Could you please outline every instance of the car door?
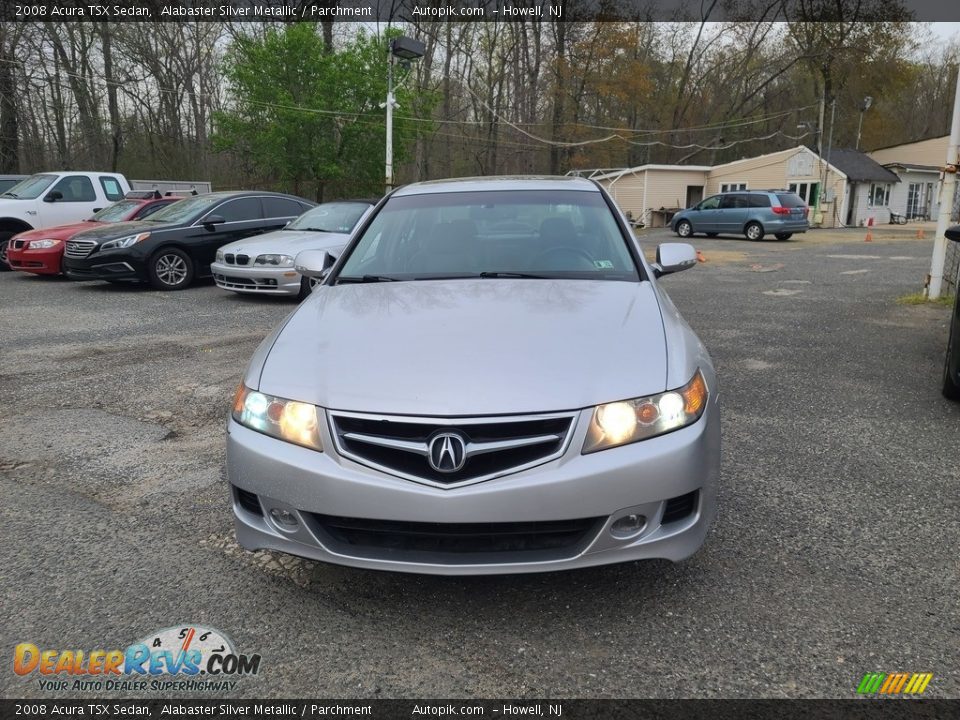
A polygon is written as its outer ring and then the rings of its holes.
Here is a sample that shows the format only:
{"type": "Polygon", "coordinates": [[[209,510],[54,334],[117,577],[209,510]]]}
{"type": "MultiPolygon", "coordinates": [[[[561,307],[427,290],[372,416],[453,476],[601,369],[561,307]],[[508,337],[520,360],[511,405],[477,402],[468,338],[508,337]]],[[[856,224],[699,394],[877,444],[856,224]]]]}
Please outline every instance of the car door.
{"type": "Polygon", "coordinates": [[[202,269],[211,264],[215,257],[216,250],[226,244],[264,232],[269,229],[263,219],[261,199],[257,197],[246,196],[226,200],[212,207],[189,230],[188,246],[197,265],[202,269]],[[222,220],[222,222],[210,223],[209,219],[222,220]]]}
{"type": "Polygon", "coordinates": [[[722,196],[710,196],[697,205],[690,213],[690,220],[695,231],[700,232],[717,232],[719,221],[719,209],[722,196]]]}
{"type": "Polygon", "coordinates": [[[38,204],[39,222],[38,227],[49,227],[76,222],[84,219],[106,206],[106,201],[99,197],[90,178],[83,175],[65,175],[57,181],[41,195],[41,200],[38,204]],[[60,197],[54,200],[54,193],[58,193],[60,197]]]}
{"type": "Polygon", "coordinates": [[[746,222],[749,205],[746,194],[733,193],[722,196],[718,212],[718,232],[725,233],[741,233],[746,222]]]}

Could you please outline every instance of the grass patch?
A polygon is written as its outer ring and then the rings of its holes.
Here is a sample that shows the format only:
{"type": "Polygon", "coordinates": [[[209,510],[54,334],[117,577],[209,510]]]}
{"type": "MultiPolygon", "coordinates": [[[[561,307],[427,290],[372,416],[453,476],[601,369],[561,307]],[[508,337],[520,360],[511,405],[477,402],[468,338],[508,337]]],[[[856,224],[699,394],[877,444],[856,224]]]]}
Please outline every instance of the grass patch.
{"type": "Polygon", "coordinates": [[[922,291],[902,296],[896,299],[896,303],[903,305],[934,305],[946,307],[953,307],[954,301],[954,296],[946,295],[941,295],[937,300],[930,300],[922,291]]]}

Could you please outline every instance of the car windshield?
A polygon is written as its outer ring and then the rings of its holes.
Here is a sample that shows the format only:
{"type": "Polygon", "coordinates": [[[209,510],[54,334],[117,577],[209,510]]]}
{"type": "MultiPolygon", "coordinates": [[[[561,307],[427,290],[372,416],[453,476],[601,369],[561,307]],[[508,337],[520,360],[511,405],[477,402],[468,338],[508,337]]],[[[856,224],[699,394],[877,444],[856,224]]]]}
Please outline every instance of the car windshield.
{"type": "Polygon", "coordinates": [[[291,222],[286,229],[292,230],[328,232],[349,234],[370,205],[365,203],[345,202],[334,202],[322,204],[308,211],[291,222]]]}
{"type": "Polygon", "coordinates": [[[132,200],[121,200],[105,208],[94,214],[89,220],[99,222],[110,223],[119,222],[124,220],[142,204],[138,201],[132,200]]]}
{"type": "Polygon", "coordinates": [[[56,180],[57,176],[53,175],[40,174],[24,179],[2,194],[6,198],[25,199],[35,199],[56,180]]]}
{"type": "Polygon", "coordinates": [[[599,192],[522,190],[459,192],[395,196],[386,203],[352,249],[337,277],[337,283],[458,278],[554,278],[638,280],[638,269],[611,210],[599,192]]]}
{"type": "Polygon", "coordinates": [[[213,205],[223,200],[223,196],[213,195],[200,195],[183,200],[174,203],[144,219],[148,222],[165,223],[175,223],[187,221],[195,215],[203,213],[213,205]]]}

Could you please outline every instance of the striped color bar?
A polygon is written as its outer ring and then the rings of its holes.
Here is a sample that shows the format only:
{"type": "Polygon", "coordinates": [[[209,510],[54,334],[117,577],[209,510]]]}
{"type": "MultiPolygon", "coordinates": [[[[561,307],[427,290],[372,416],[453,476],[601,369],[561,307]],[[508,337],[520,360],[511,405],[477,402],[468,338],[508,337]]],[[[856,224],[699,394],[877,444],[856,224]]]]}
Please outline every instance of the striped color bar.
{"type": "Polygon", "coordinates": [[[933,677],[933,673],[866,673],[857,688],[857,694],[877,694],[886,695],[907,694],[918,695],[924,692],[933,677]]]}

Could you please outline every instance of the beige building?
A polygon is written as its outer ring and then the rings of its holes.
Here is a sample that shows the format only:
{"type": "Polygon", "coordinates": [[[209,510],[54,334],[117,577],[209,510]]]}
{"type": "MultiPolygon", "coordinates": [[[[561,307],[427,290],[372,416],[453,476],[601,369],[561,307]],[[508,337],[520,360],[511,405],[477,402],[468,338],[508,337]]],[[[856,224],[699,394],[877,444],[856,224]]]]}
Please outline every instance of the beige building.
{"type": "Polygon", "coordinates": [[[911,219],[915,218],[932,220],[936,218],[939,210],[939,197],[941,182],[941,170],[945,163],[949,144],[949,136],[942,136],[914,142],[881,148],[868,153],[872,159],[897,174],[902,181],[892,194],[890,202],[891,209],[911,219]]]}
{"type": "MultiPolygon", "coordinates": [[[[664,227],[678,210],[693,206],[708,196],[731,190],[757,190],[788,189],[798,193],[812,208],[819,202],[819,217],[810,217],[814,224],[830,227],[865,222],[867,217],[874,217],[874,222],[880,222],[882,214],[873,205],[874,192],[857,186],[872,180],[889,184],[898,182],[897,176],[881,168],[863,154],[837,150],[838,161],[832,164],[823,160],[814,152],[803,146],[713,166],[647,165],[615,171],[582,172],[605,186],[620,207],[636,221],[652,227],[664,227]],[[856,165],[855,180],[841,168],[840,156],[852,167],[856,165]],[[857,177],[864,168],[866,177],[857,177]],[[869,195],[871,202],[864,200],[869,195]]],[[[881,222],[887,222],[889,216],[885,215],[881,222]]],[[[878,199],[884,196],[878,191],[878,199]]]]}

